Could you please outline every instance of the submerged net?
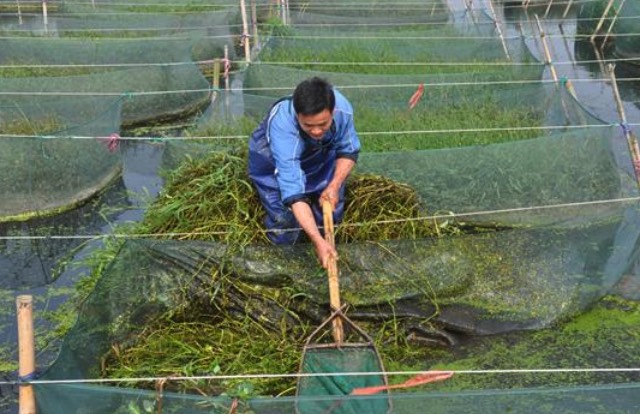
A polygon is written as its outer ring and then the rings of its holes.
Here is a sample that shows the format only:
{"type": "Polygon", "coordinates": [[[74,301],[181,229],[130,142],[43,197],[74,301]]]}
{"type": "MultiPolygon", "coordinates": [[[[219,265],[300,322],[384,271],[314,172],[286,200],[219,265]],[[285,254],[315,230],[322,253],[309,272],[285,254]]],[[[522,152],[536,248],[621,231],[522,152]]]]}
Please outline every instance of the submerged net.
{"type": "MultiPolygon", "coordinates": [[[[428,409],[434,412],[540,412],[543,402],[550,412],[584,409],[587,396],[591,411],[624,412],[637,405],[637,373],[563,376],[532,373],[511,385],[487,373],[475,382],[460,376],[430,392],[396,393],[374,397],[293,396],[294,378],[222,378],[227,374],[291,374],[299,367],[284,355],[300,352],[309,333],[329,315],[325,272],[318,266],[311,245],[276,247],[265,243],[260,210],[246,176],[242,145],[234,141],[241,125],[256,125],[276,98],[289,93],[300,80],[316,75],[327,78],[351,100],[363,148],[350,189],[370,184],[388,190],[351,192],[345,221],[338,226],[341,291],[347,315],[373,336],[387,366],[430,369],[433,359],[424,358],[424,348],[454,347],[472,338],[555,329],[596,306],[604,297],[626,291],[634,283],[640,235],[639,189],[623,129],[606,123],[584,109],[562,83],[541,82],[544,66],[532,59],[521,39],[500,39],[488,15],[451,14],[441,2],[352,3],[291,2],[291,25],[264,43],[258,60],[233,79],[242,87],[217,93],[201,127],[229,128],[198,142],[164,143],[165,167],[174,171],[163,193],[135,231],[142,234],[173,234],[174,241],[132,236],[118,246],[64,342],[59,356],[42,379],[137,377],[136,388],[58,384],[38,384],[36,391],[41,412],[147,412],[155,410],[230,412],[233,398],[241,398],[239,412],[307,412],[311,406],[347,413],[374,406],[400,413],[428,409]],[[395,204],[378,216],[367,208],[404,195],[414,209],[402,214],[395,204]],[[165,389],[158,377],[202,375],[215,378],[168,381],[165,389]],[[408,99],[423,87],[423,96],[410,108],[408,99]],[[150,355],[154,363],[134,365],[142,354],[150,355]],[[382,26],[385,22],[403,30],[401,35],[382,26]],[[231,226],[250,228],[250,238],[231,226]],[[382,56],[395,65],[375,65],[382,56]],[[247,373],[249,363],[259,367],[247,373]]],[[[112,69],[57,77],[14,77],[0,79],[1,91],[110,93],[115,102],[124,94],[122,121],[126,126],[189,111],[212,98],[208,82],[193,61],[195,43],[171,37],[172,50],[164,55],[151,39],[134,36],[126,41],[111,39],[55,39],[62,52],[89,64],[123,62],[154,63],[156,58],[189,64],[112,69]],[[145,96],[135,91],[172,93],[145,96]]],[[[637,365],[637,357],[603,335],[592,346],[624,357],[606,359],[611,369],[637,365]]],[[[37,46],[25,62],[64,63],[66,59],[37,46]]],[[[30,43],[55,44],[53,39],[12,39],[3,44],[19,49],[30,43]]],[[[505,369],[527,361],[515,359],[471,368],[505,369]]],[[[55,100],[76,115],[85,104],[74,96],[72,105],[55,100]]],[[[620,328],[627,339],[637,335],[638,323],[620,328]]],[[[546,349],[562,356],[566,349],[552,339],[546,349]]],[[[103,130],[91,125],[91,132],[75,131],[66,134],[100,136],[103,130]]],[[[573,360],[558,358],[553,367],[573,368],[573,360]]],[[[601,361],[586,355],[582,367],[597,367],[601,361]]],[[[126,20],[104,19],[112,27],[126,20]]]]}

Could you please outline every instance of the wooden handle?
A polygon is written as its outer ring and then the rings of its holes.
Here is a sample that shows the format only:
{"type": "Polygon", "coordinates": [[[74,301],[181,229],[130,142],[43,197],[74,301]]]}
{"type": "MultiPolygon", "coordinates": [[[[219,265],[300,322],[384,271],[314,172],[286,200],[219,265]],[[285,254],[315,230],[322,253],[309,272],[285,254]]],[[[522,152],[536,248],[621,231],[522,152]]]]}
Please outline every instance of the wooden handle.
{"type": "MultiPolygon", "coordinates": [[[[339,285],[339,280],[337,263],[334,257],[330,257],[328,265],[328,276],[330,299],[330,304],[334,312],[335,311],[341,309],[341,305],[339,285]]],[[[333,206],[329,201],[323,200],[322,203],[325,240],[335,248],[334,226],[333,219],[333,206]]],[[[342,321],[339,317],[332,320],[333,334],[334,340],[340,345],[344,340],[344,335],[342,321]]]]}

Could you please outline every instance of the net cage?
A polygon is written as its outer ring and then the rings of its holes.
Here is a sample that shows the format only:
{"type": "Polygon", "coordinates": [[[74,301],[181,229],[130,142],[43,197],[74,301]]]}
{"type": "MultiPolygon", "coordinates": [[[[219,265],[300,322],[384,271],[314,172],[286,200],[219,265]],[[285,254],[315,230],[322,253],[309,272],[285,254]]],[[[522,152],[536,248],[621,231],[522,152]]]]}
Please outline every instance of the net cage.
{"type": "MultiPolygon", "coordinates": [[[[202,125],[232,125],[244,118],[258,122],[273,102],[305,78],[316,75],[327,78],[352,101],[363,146],[356,172],[380,175],[410,186],[419,194],[423,221],[431,221],[443,227],[455,222],[463,231],[443,237],[350,243],[340,246],[341,290],[351,318],[375,333],[385,321],[394,320],[398,331],[410,335],[427,330],[450,345],[465,337],[491,337],[526,331],[553,331],[613,294],[631,297],[638,254],[638,185],[623,129],[589,113],[561,83],[541,82],[544,67],[538,62],[482,70],[392,71],[370,72],[308,65],[300,55],[313,47],[330,57],[343,39],[380,35],[386,28],[348,27],[341,38],[323,42],[320,24],[366,22],[375,24],[407,22],[409,36],[431,30],[454,35],[477,30],[491,37],[488,41],[471,38],[456,42],[431,55],[417,56],[420,40],[395,43],[394,34],[354,62],[372,61],[383,47],[396,53],[399,62],[469,60],[476,63],[507,62],[502,43],[489,22],[481,29],[466,26],[468,16],[452,16],[441,2],[365,3],[354,1],[338,3],[291,2],[292,31],[269,40],[256,62],[237,75],[241,90],[219,91],[202,125]],[[408,99],[422,86],[422,98],[409,110],[408,99]],[[447,24],[419,32],[415,24],[447,24]],[[292,56],[274,58],[283,49],[292,56]],[[416,6],[428,12],[417,16],[416,6]]],[[[118,353],[139,346],[137,341],[168,314],[188,313],[194,304],[206,309],[208,321],[194,323],[201,339],[194,347],[216,346],[206,327],[232,336],[227,320],[254,320],[265,331],[296,333],[301,325],[317,325],[327,314],[329,292],[309,246],[250,245],[239,250],[219,241],[130,239],[121,243],[83,307],[56,360],[40,378],[50,383],[35,384],[39,412],[317,412],[353,413],[363,406],[384,407],[381,412],[413,412],[426,409],[435,412],[629,412],[638,409],[637,372],[578,373],[571,377],[557,373],[478,373],[470,383],[462,373],[446,383],[412,393],[400,392],[385,396],[215,397],[178,393],[174,384],[163,389],[161,377],[176,373],[151,366],[150,378],[139,382],[106,382],[118,386],[75,384],[66,381],[108,378],[118,353]],[[277,300],[289,295],[286,309],[277,300]]],[[[600,353],[573,360],[559,342],[565,331],[544,338],[550,368],[604,366],[612,370],[638,365],[633,339],[638,324],[603,327],[603,334],[588,345],[600,353]]],[[[153,71],[146,67],[55,78],[56,91],[77,91],[86,82],[91,92],[127,92],[139,83],[154,79],[153,71]],[[117,77],[121,90],[106,89],[117,77]]],[[[221,150],[243,146],[226,139],[223,146],[208,142],[165,142],[166,167],[221,150]]],[[[46,78],[13,78],[1,90],[48,91],[46,78]]],[[[124,119],[146,119],[153,104],[137,104],[134,96],[123,100],[124,119]]],[[[485,366],[494,369],[521,367],[530,361],[518,359],[485,366]]],[[[512,55],[529,55],[520,39],[507,46],[512,55]]],[[[240,342],[261,341],[253,332],[240,332],[240,342]]],[[[409,359],[403,362],[413,367],[430,367],[432,362],[409,359]]],[[[203,83],[194,65],[184,78],[203,83]]],[[[262,358],[280,358],[265,343],[262,358]]],[[[195,379],[185,381],[192,390],[203,385],[195,379]]],[[[172,355],[173,348],[158,349],[158,355],[172,355]]],[[[212,383],[246,380],[221,377],[212,383]]],[[[156,90],[146,82],[139,91],[156,90]]],[[[180,107],[180,102],[170,101],[166,108],[180,107]]],[[[176,366],[189,366],[176,355],[176,366]]]]}
{"type": "Polygon", "coordinates": [[[0,126],[3,136],[0,140],[2,147],[2,166],[5,170],[0,181],[2,199],[0,210],[0,221],[6,221],[68,209],[76,206],[99,192],[119,175],[121,166],[116,147],[109,148],[108,137],[119,132],[120,124],[121,97],[41,97],[37,99],[26,99],[20,96],[5,96],[0,99],[0,126]],[[73,139],[77,137],[90,137],[90,139],[73,139]]]}

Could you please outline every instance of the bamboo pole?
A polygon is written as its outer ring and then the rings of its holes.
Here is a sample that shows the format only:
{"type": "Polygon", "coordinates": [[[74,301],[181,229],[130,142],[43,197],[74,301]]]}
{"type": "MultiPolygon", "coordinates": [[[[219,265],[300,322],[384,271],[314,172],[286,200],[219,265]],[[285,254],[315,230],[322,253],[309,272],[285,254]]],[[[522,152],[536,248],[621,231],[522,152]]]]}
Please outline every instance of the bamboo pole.
{"type": "Polygon", "coordinates": [[[42,9],[43,19],[44,29],[45,33],[48,32],[48,16],[47,1],[49,0],[42,0],[42,9]]]}
{"type": "Polygon", "coordinates": [[[211,103],[213,104],[217,98],[217,97],[219,93],[220,83],[220,69],[221,65],[220,63],[220,59],[214,59],[213,66],[213,70],[212,81],[213,91],[211,99],[211,103]]]}
{"type": "Polygon", "coordinates": [[[567,16],[569,11],[570,11],[572,4],[574,0],[569,0],[565,9],[562,16],[562,20],[566,19],[567,16]]]}
{"type": "Polygon", "coordinates": [[[618,17],[620,12],[626,1],[627,0],[621,0],[621,1],[618,8],[617,8],[613,18],[607,30],[604,38],[602,42],[602,48],[606,44],[610,35],[614,25],[617,20],[618,17]]]}
{"type": "Polygon", "coordinates": [[[473,0],[464,0],[465,4],[466,13],[469,13],[471,17],[473,23],[477,23],[474,12],[473,11],[473,0]]]}
{"type": "Polygon", "coordinates": [[[593,34],[591,35],[590,40],[591,42],[595,42],[595,39],[603,24],[615,0],[609,0],[609,1],[595,29],[593,34]]]}
{"type": "MultiPolygon", "coordinates": [[[[33,326],[32,295],[21,295],[16,298],[18,333],[19,374],[21,380],[27,380],[35,374],[35,352],[33,326]]],[[[22,384],[19,388],[19,414],[36,414],[35,396],[33,386],[29,384],[22,384]]]]}
{"type": "Polygon", "coordinates": [[[500,22],[498,21],[498,17],[495,11],[492,0],[489,0],[488,2],[490,10],[493,15],[494,19],[494,24],[499,35],[503,49],[508,60],[510,61],[511,59],[506,42],[503,35],[500,25],[500,22]]]}
{"type": "Polygon", "coordinates": [[[626,113],[620,95],[615,74],[615,65],[610,63],[607,67],[611,80],[614,97],[617,109],[627,142],[632,160],[637,183],[640,188],[640,149],[636,138],[628,126],[627,122],[626,113]]]}
{"type": "Polygon", "coordinates": [[[551,8],[553,4],[553,0],[549,0],[547,7],[543,16],[543,18],[546,18],[548,15],[551,8]]]}
{"type": "Polygon", "coordinates": [[[242,41],[244,46],[244,50],[246,63],[250,63],[251,61],[250,42],[250,38],[248,29],[248,25],[247,12],[246,7],[245,0],[240,0],[241,11],[243,31],[242,34],[242,41]]]}
{"type": "Polygon", "coordinates": [[[16,0],[17,5],[17,9],[18,15],[19,25],[22,25],[23,23],[22,15],[21,11],[20,0],[16,0]]]}
{"type": "Polygon", "coordinates": [[[230,65],[229,56],[228,45],[225,45],[224,48],[224,75],[223,75],[225,83],[225,91],[224,95],[225,99],[225,113],[229,113],[230,102],[229,101],[229,77],[230,79],[229,73],[229,69],[230,65]]]}
{"type": "Polygon", "coordinates": [[[534,15],[540,35],[541,40],[545,57],[545,63],[549,65],[553,81],[558,82],[558,77],[555,68],[552,63],[551,56],[548,45],[546,41],[546,35],[541,25],[539,18],[538,18],[537,14],[534,15]]]}
{"type": "Polygon", "coordinates": [[[259,37],[258,27],[257,20],[257,6],[255,0],[250,0],[251,16],[252,35],[254,39],[253,43],[255,48],[260,51],[261,47],[259,37]]]}
{"type": "Polygon", "coordinates": [[[285,0],[280,0],[280,12],[281,18],[283,25],[288,25],[288,21],[287,17],[285,0]]]}

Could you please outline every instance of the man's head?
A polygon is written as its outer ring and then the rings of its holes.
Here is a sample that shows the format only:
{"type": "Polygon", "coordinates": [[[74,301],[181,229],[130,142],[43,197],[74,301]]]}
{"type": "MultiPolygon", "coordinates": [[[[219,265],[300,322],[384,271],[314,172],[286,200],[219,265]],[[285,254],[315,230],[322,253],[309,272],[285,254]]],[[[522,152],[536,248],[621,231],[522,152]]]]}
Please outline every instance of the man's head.
{"type": "Polygon", "coordinates": [[[317,77],[313,77],[302,82],[295,89],[293,95],[293,104],[298,120],[300,126],[304,132],[314,139],[320,140],[331,127],[333,120],[333,111],[335,107],[335,97],[332,86],[325,80],[317,77]]]}

